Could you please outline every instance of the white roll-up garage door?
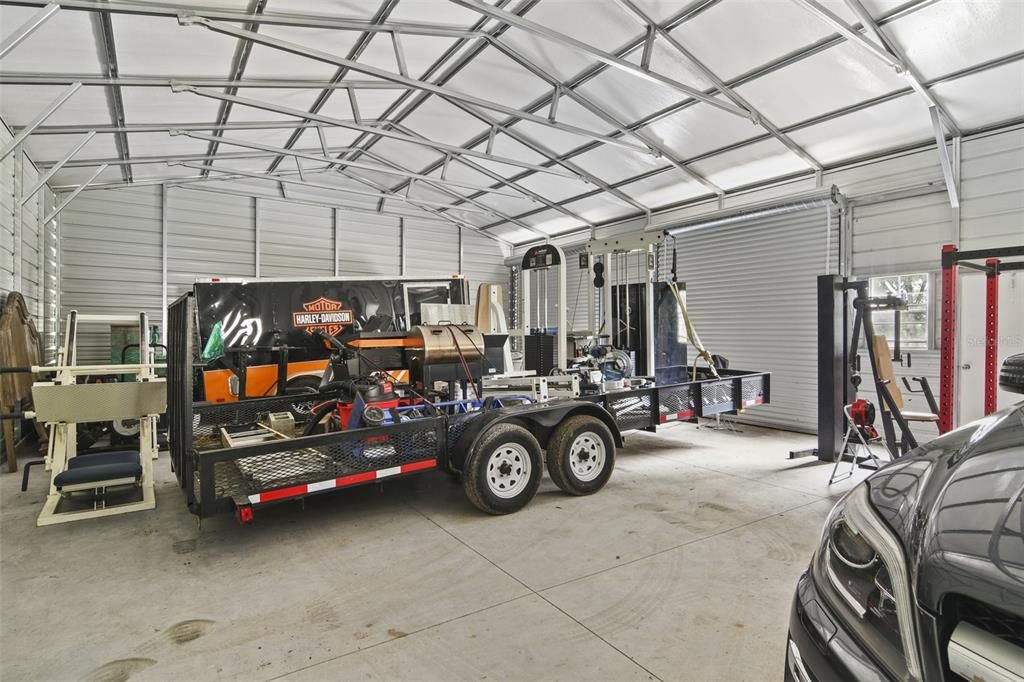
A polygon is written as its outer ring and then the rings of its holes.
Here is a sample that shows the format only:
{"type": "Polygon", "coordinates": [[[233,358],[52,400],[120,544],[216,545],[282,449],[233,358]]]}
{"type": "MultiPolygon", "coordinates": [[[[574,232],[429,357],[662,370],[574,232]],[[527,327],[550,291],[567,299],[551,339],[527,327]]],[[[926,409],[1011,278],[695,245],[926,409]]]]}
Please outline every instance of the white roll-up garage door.
{"type": "MultiPolygon", "coordinates": [[[[688,307],[700,338],[711,353],[726,355],[732,368],[771,371],[771,404],[754,408],[740,415],[744,422],[808,432],[816,432],[817,370],[816,277],[821,274],[837,272],[840,246],[840,213],[836,203],[823,199],[804,203],[810,207],[759,217],[739,217],[705,227],[695,226],[667,240],[667,260],[670,264],[673,242],[678,255],[678,279],[686,283],[688,307]]],[[[696,356],[691,348],[690,361],[696,356]]]]}

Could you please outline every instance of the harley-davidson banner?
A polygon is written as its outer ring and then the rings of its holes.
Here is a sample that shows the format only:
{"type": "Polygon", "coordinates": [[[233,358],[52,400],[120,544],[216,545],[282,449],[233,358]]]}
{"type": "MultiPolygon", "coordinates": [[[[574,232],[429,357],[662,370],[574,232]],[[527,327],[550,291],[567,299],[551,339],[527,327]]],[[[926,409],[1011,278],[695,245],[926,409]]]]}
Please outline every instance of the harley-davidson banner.
{"type": "Polygon", "coordinates": [[[249,364],[271,364],[275,361],[268,347],[281,342],[290,347],[289,361],[326,359],[330,352],[313,333],[318,329],[337,337],[361,331],[370,322],[376,331],[404,331],[420,323],[420,303],[463,303],[468,301],[468,284],[466,279],[446,277],[427,279],[267,281],[254,280],[242,282],[197,282],[194,287],[201,343],[205,344],[215,324],[221,323],[226,345],[230,347],[255,347],[249,364]]]}
{"type": "Polygon", "coordinates": [[[318,330],[333,336],[338,334],[344,327],[352,324],[353,320],[352,311],[344,309],[344,305],[339,301],[335,301],[322,296],[314,301],[302,304],[303,312],[292,312],[293,327],[304,329],[307,333],[312,334],[318,330]]]}

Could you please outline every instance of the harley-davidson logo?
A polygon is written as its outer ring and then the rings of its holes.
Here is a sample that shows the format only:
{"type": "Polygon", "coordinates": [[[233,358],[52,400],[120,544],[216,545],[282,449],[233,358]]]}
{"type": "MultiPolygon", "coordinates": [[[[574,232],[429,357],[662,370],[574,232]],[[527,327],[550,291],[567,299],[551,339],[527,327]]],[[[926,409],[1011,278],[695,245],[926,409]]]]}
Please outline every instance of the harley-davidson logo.
{"type": "Polygon", "coordinates": [[[321,297],[313,301],[302,304],[303,312],[293,312],[293,327],[304,329],[307,333],[313,334],[317,329],[333,336],[340,332],[345,326],[353,324],[353,314],[351,310],[344,309],[343,303],[323,297],[321,297]]]}

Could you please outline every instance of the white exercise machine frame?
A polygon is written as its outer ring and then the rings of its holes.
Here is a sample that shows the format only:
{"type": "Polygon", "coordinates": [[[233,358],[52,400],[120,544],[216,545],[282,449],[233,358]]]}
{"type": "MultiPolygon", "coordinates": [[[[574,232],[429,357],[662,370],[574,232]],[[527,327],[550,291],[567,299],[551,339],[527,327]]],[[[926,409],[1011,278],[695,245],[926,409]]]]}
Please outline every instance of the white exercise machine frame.
{"type": "Polygon", "coordinates": [[[566,288],[566,271],[565,252],[556,244],[543,244],[529,248],[524,255],[521,265],[520,300],[520,314],[522,327],[514,332],[524,337],[530,333],[531,325],[531,280],[534,272],[544,273],[541,286],[543,306],[538,306],[538,317],[544,316],[541,321],[546,325],[547,303],[548,298],[546,273],[551,268],[556,268],[556,304],[555,315],[556,319],[555,366],[564,369],[568,361],[567,345],[566,288]]]}
{"type": "Polygon", "coordinates": [[[51,473],[48,495],[37,521],[37,527],[155,508],[152,462],[158,456],[157,423],[160,413],[166,411],[166,394],[165,379],[156,376],[156,371],[167,366],[153,363],[153,349],[148,340],[148,316],[143,312],[137,316],[83,315],[71,310],[66,321],[63,342],[54,365],[31,367],[32,374],[53,374],[53,381],[36,381],[33,385],[34,411],[24,415],[46,423],[50,435],[44,468],[51,473]],[[69,468],[70,461],[77,456],[77,424],[115,419],[139,419],[139,458],[143,473],[137,482],[134,477],[85,482],[64,486],[58,491],[55,478],[69,468]],[[140,362],[132,364],[77,365],[78,326],[79,322],[109,324],[140,324],[140,362]],[[143,499],[109,506],[93,504],[91,509],[58,512],[58,506],[66,493],[94,490],[105,494],[107,488],[125,485],[138,485],[143,499]],[[98,374],[133,374],[137,380],[131,382],[96,384],[78,384],[77,377],[98,374]]]}
{"type": "Polygon", "coordinates": [[[646,311],[644,328],[645,342],[643,350],[647,374],[653,376],[655,369],[655,353],[654,286],[658,257],[658,249],[665,236],[660,233],[632,233],[605,239],[591,239],[585,247],[588,258],[588,266],[591,286],[596,276],[594,267],[598,260],[602,263],[604,284],[601,288],[601,300],[600,311],[595,311],[594,306],[588,306],[588,321],[595,338],[605,329],[613,341],[617,337],[612,328],[613,317],[612,289],[617,284],[630,284],[628,262],[631,257],[637,257],[641,262],[637,269],[642,275],[639,279],[644,286],[646,311]],[[618,267],[612,267],[620,257],[626,265],[624,278],[618,267]]]}

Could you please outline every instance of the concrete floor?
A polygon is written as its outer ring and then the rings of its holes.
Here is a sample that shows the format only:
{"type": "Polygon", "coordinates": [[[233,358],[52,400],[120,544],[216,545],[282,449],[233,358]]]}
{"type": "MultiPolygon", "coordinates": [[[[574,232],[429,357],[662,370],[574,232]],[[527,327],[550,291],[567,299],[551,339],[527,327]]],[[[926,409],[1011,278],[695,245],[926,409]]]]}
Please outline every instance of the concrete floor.
{"type": "Polygon", "coordinates": [[[157,510],[40,529],[34,525],[46,487],[37,469],[28,493],[18,492],[18,475],[0,475],[0,680],[257,680],[394,679],[781,680],[789,608],[794,586],[816,544],[825,514],[851,481],[828,487],[829,467],[810,459],[788,460],[788,451],[813,445],[811,437],[750,427],[733,434],[677,425],[652,434],[630,434],[610,483],[596,495],[575,499],[561,494],[546,478],[536,499],[517,515],[488,517],[471,508],[459,487],[437,472],[391,483],[382,492],[371,487],[331,494],[258,512],[255,525],[240,528],[230,516],[199,522],[186,510],[164,455],[158,464],[157,510]]]}

